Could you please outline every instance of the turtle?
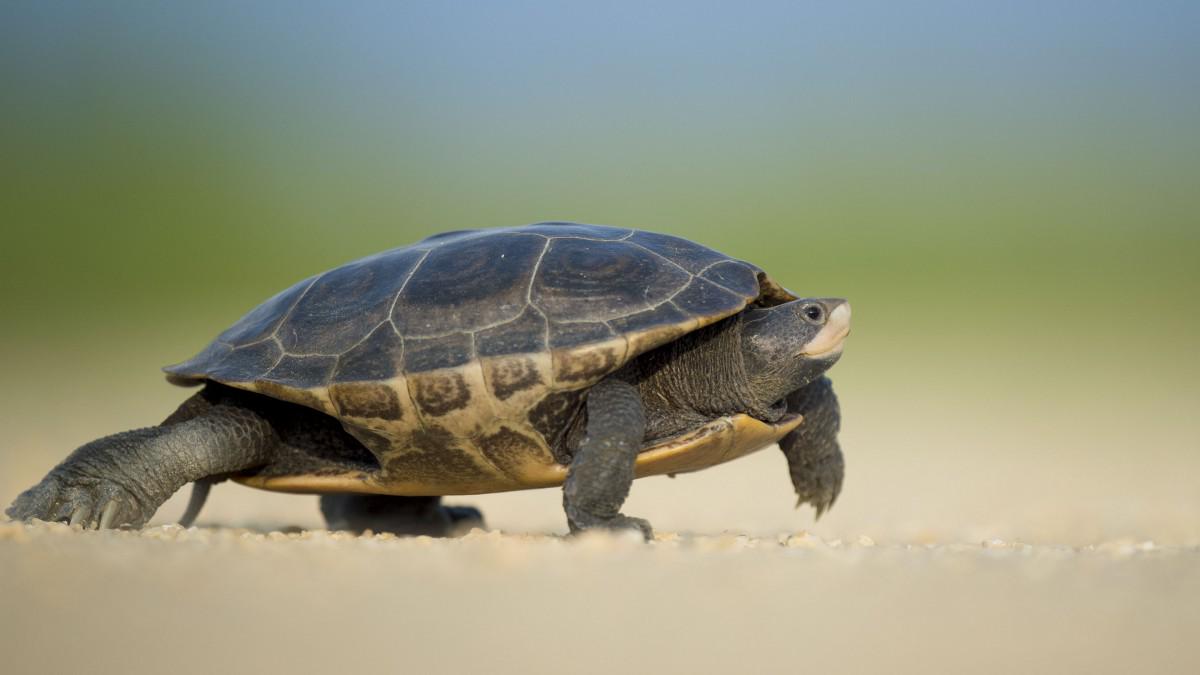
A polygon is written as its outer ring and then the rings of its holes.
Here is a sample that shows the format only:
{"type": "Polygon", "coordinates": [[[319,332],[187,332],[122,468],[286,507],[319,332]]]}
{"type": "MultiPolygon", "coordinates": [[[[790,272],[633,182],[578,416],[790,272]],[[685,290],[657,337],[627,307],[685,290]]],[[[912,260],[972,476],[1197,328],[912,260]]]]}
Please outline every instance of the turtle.
{"type": "Polygon", "coordinates": [[[225,479],[267,490],[320,495],[320,507],[330,529],[444,535],[483,524],[478,509],[442,505],[441,497],[562,486],[568,531],[633,530],[651,538],[650,524],[620,512],[635,477],[692,472],[777,444],[785,455],[798,506],[811,503],[818,517],[836,502],[844,477],[839,405],[826,372],[839,358],[850,326],[850,304],[842,298],[802,297],[781,286],[757,266],[680,237],[645,230],[573,223],[539,223],[525,226],[448,232],[343,265],[297,283],[254,308],[191,359],[164,368],[169,383],[200,388],[158,426],[114,434],[82,445],[6,510],[13,519],[63,521],[86,528],[142,527],[169,496],[188,483],[196,484],[182,524],[191,525],[211,485],[225,479]]]}

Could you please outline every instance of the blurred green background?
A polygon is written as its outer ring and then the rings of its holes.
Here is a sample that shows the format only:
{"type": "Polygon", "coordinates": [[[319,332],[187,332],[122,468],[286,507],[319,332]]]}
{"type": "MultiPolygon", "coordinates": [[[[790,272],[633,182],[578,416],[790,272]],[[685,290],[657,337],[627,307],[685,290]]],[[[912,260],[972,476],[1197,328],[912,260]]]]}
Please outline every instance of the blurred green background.
{"type": "MultiPolygon", "coordinates": [[[[6,3],[0,9],[0,366],[4,374],[1,502],[34,480],[74,445],[104,433],[155,422],[183,397],[163,383],[156,368],[188,357],[255,303],[309,274],[446,229],[514,225],[551,218],[640,227],[686,236],[758,264],[799,293],[850,297],[857,322],[845,357],[834,373],[844,400],[850,471],[845,499],[822,526],[854,529],[891,517],[932,527],[953,516],[977,522],[1023,505],[1032,510],[1016,531],[1029,533],[1063,507],[1073,517],[1143,528],[1156,513],[1176,515],[1175,539],[1200,540],[1197,425],[1200,252],[1200,6],[1193,3],[654,3],[179,3],[6,3]]],[[[772,489],[786,494],[786,479],[772,474],[772,489]]]]}

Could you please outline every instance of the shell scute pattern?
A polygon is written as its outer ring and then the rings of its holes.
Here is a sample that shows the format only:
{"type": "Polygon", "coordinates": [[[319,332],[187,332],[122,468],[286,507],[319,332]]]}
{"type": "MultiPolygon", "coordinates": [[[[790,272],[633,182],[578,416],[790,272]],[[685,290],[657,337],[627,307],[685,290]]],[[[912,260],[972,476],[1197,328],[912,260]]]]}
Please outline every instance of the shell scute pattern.
{"type": "Polygon", "coordinates": [[[429,338],[412,338],[404,335],[403,371],[410,375],[425,372],[457,367],[469,363],[474,357],[474,342],[472,333],[458,332],[452,334],[429,338]]]}
{"type": "MultiPolygon", "coordinates": [[[[507,476],[520,480],[529,469],[531,457],[540,457],[545,453],[544,444],[535,433],[508,425],[502,425],[495,431],[473,439],[473,443],[492,466],[494,466],[507,476]]],[[[543,461],[544,465],[550,461],[543,461]]]]}
{"type": "Polygon", "coordinates": [[[456,332],[469,333],[517,319],[526,308],[530,273],[548,244],[544,237],[517,233],[505,233],[487,237],[479,236],[447,242],[433,248],[396,299],[390,318],[404,339],[445,335],[456,332]]]}
{"type": "Polygon", "coordinates": [[[556,350],[552,353],[555,377],[561,383],[565,385],[580,383],[585,385],[592,384],[620,367],[625,360],[625,355],[628,351],[626,341],[622,338],[603,345],[588,345],[588,349],[572,350],[568,349],[556,350]]]}
{"type": "Polygon", "coordinates": [[[557,349],[602,342],[616,337],[616,333],[610,325],[604,322],[579,322],[551,323],[549,327],[549,346],[553,349],[557,349]]]}
{"type": "Polygon", "coordinates": [[[455,482],[462,486],[453,492],[469,493],[472,485],[496,482],[497,472],[480,459],[477,451],[465,444],[465,440],[447,431],[435,428],[430,430],[418,429],[405,438],[405,447],[390,453],[381,459],[385,480],[402,481],[416,486],[445,484],[455,482]]]}
{"type": "Polygon", "coordinates": [[[285,353],[271,370],[264,374],[264,378],[285,386],[304,389],[312,387],[314,383],[325,383],[337,363],[337,357],[324,355],[294,355],[285,353]]]}
{"type": "Polygon", "coordinates": [[[496,398],[503,401],[524,390],[545,384],[544,376],[533,358],[522,356],[517,356],[506,359],[489,359],[485,367],[485,379],[489,384],[489,389],[496,398]]]}
{"type": "Polygon", "coordinates": [[[302,281],[275,295],[252,310],[235,324],[218,336],[216,342],[228,344],[233,347],[239,347],[265,340],[273,339],[280,324],[288,318],[296,304],[316,281],[316,276],[302,281]]]}
{"type": "Polygon", "coordinates": [[[346,418],[373,419],[392,421],[401,421],[405,415],[396,388],[383,383],[365,382],[353,382],[333,385],[330,390],[331,397],[340,414],[346,418]]]}
{"type": "Polygon", "coordinates": [[[321,275],[298,301],[290,315],[279,327],[278,335],[284,350],[294,354],[317,354],[339,356],[359,342],[387,319],[397,293],[424,256],[424,251],[409,249],[395,249],[338,267],[321,275]]]}
{"type": "Polygon", "coordinates": [[[404,345],[399,335],[395,332],[390,324],[385,322],[376,327],[366,338],[340,356],[332,377],[332,383],[348,382],[381,381],[398,376],[403,370],[404,345]]]}
{"type": "Polygon", "coordinates": [[[760,293],[760,278],[761,272],[755,268],[743,262],[734,260],[724,260],[709,265],[697,274],[698,278],[710,281],[736,294],[753,297],[760,293]]]}
{"type": "Polygon", "coordinates": [[[554,460],[550,449],[580,403],[582,391],[636,355],[737,312],[759,297],[760,269],[680,238],[647,232],[590,225],[544,223],[525,227],[447,233],[351,263],[295,285],[253,310],[192,360],[166,369],[175,382],[213,379],[333,413],[378,456],[382,469],[379,482],[402,482],[412,494],[415,482],[447,489],[510,489],[554,460]]]}
{"type": "MultiPolygon", "coordinates": [[[[311,387],[353,379],[378,379],[397,375],[396,365],[406,372],[455,367],[479,357],[539,352],[548,348],[605,343],[630,332],[676,326],[688,329],[696,314],[709,321],[735,312],[756,296],[758,269],[677,237],[602,226],[546,223],[521,228],[456,232],[433,236],[414,246],[390,251],[347,264],[291,287],[250,312],[195,358],[166,370],[182,377],[208,378],[219,374],[232,382],[264,375],[286,357],[337,357],[337,366],[322,378],[306,382],[311,387]],[[725,295],[697,279],[707,280],[731,293],[725,295]],[[390,321],[395,340],[383,330],[390,321]]],[[[315,378],[324,370],[312,367],[315,378]]]]}
{"type": "Polygon", "coordinates": [[[453,369],[443,373],[437,372],[415,374],[410,376],[409,383],[415,400],[424,414],[430,417],[440,417],[456,411],[465,409],[471,401],[472,395],[471,388],[463,374],[453,369]]]}
{"type": "Polygon", "coordinates": [[[233,381],[252,381],[273,367],[282,357],[284,353],[277,340],[269,339],[232,349],[219,360],[211,372],[214,379],[227,379],[233,381]]]}
{"type": "Polygon", "coordinates": [[[694,316],[706,316],[721,312],[730,306],[744,302],[743,298],[721,286],[704,278],[695,278],[690,284],[673,297],[672,303],[681,310],[694,316]]]}
{"type": "Polygon", "coordinates": [[[691,280],[691,276],[681,268],[667,264],[647,250],[621,241],[606,242],[565,238],[552,240],[532,285],[531,302],[554,322],[607,321],[658,305],[679,291],[691,280]]]}
{"type": "Polygon", "coordinates": [[[687,240],[672,236],[653,232],[636,231],[626,240],[660,256],[667,263],[679,266],[691,274],[697,274],[711,264],[730,260],[727,256],[698,245],[687,240]]]}
{"type": "Polygon", "coordinates": [[[518,316],[510,321],[482,329],[475,334],[476,354],[481,357],[502,356],[512,354],[525,354],[543,351],[547,348],[548,327],[545,317],[535,307],[527,306],[518,316]]]}
{"type": "Polygon", "coordinates": [[[624,334],[652,331],[669,327],[678,327],[682,330],[686,330],[690,324],[694,324],[697,319],[672,302],[667,302],[660,306],[615,319],[608,323],[618,332],[624,334]]]}

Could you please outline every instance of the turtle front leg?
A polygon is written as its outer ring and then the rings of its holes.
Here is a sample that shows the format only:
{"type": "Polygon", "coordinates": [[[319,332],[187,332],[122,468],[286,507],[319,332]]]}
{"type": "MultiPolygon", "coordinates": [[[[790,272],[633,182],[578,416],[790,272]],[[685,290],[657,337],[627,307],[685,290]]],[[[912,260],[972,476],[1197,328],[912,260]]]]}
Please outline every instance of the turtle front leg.
{"type": "Polygon", "coordinates": [[[279,440],[268,422],[253,411],[233,405],[208,405],[201,393],[193,397],[161,426],[118,433],[84,444],[51,471],[41,482],[18,496],[5,513],[16,520],[64,521],[87,528],[105,528],[126,525],[141,528],[176,490],[192,481],[261,466],[269,462],[279,440]]]}
{"type": "Polygon", "coordinates": [[[817,519],[834,504],[841,490],[844,473],[844,460],[837,437],[840,426],[840,408],[829,378],[822,378],[788,395],[787,400],[788,412],[803,414],[804,420],[800,427],[780,440],[779,445],[787,459],[790,476],[798,498],[797,507],[807,502],[815,507],[817,519]]]}
{"type": "Polygon", "coordinates": [[[574,454],[564,486],[564,507],[572,534],[588,529],[637,530],[648,540],[652,538],[652,529],[647,521],[622,515],[620,509],[628,495],[634,476],[634,465],[644,437],[645,417],[637,387],[609,377],[596,385],[588,392],[586,437],[574,454]]]}

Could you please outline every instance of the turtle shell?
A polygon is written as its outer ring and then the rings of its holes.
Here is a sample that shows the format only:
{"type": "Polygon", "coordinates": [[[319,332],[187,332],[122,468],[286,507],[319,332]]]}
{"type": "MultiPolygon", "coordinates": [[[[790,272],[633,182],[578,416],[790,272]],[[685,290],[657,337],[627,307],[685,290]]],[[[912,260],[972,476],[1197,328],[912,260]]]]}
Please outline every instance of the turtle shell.
{"type": "MultiPolygon", "coordinates": [[[[245,481],[262,487],[294,491],[347,490],[413,495],[471,494],[561,484],[566,472],[552,452],[588,388],[636,356],[743,310],[750,304],[771,305],[796,299],[757,267],[678,237],[637,230],[565,223],[543,223],[523,227],[451,232],[352,262],[300,282],[256,307],[192,359],[165,369],[171,382],[187,385],[209,380],[309,407],[335,417],[377,457],[379,471],[316,475],[262,475],[245,481]]],[[[736,418],[724,418],[640,457],[639,474],[701,469],[693,451],[680,461],[679,447],[707,447],[725,460],[743,453],[733,437],[782,436],[787,430],[736,418]]]]}

